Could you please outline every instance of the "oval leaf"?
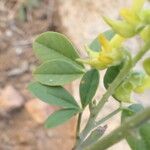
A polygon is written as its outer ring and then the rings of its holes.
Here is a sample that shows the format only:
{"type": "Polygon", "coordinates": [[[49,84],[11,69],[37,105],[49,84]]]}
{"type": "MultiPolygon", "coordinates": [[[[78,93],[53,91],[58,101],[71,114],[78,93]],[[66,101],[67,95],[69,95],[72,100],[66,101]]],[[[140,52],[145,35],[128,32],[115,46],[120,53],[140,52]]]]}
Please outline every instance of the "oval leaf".
{"type": "MultiPolygon", "coordinates": [[[[38,58],[42,61],[49,61],[53,59],[70,59],[74,61],[75,60],[78,58],[79,58],[79,56],[76,50],[69,39],[63,35],[59,33],[55,32],[47,32],[43,33],[37,37],[33,44],[33,48],[38,58]]],[[[79,64],[81,65],[80,62],[79,64]]]]}
{"type": "Polygon", "coordinates": [[[77,113],[78,113],[78,111],[74,109],[63,109],[59,110],[55,112],[50,116],[48,118],[45,124],[45,127],[50,128],[52,128],[62,124],[69,120],[71,118],[77,113]]]}
{"type": "Polygon", "coordinates": [[[80,83],[80,94],[81,102],[84,109],[92,100],[92,99],[94,96],[98,87],[99,83],[99,74],[98,70],[94,69],[91,70],[85,73],[80,83]]]}
{"type": "Polygon", "coordinates": [[[83,72],[84,72],[83,70],[73,63],[68,61],[62,60],[57,60],[59,59],[55,60],[48,61],[44,63],[40,66],[34,71],[34,76],[36,80],[43,84],[53,86],[63,85],[68,83],[82,76],[83,72]]]}
{"type": "Polygon", "coordinates": [[[146,58],[148,59],[144,60],[143,65],[144,68],[147,74],[150,75],[150,58],[146,58]]]}
{"type": "Polygon", "coordinates": [[[125,121],[125,119],[127,119],[129,117],[133,116],[134,114],[139,112],[143,110],[145,108],[140,104],[134,104],[130,105],[128,108],[124,108],[122,112],[121,118],[121,122],[125,121]]]}
{"type": "Polygon", "coordinates": [[[53,85],[52,87],[50,86],[43,85],[37,82],[34,82],[29,84],[28,89],[37,97],[41,100],[51,105],[59,106],[67,108],[75,108],[79,109],[79,107],[77,103],[74,98],[70,95],[71,94],[62,87],[60,86],[54,87],[53,85]]]}
{"type": "Polygon", "coordinates": [[[106,89],[109,87],[109,86],[117,76],[118,75],[120,71],[123,66],[123,63],[120,64],[116,66],[109,67],[106,72],[104,78],[104,85],[106,89]]]}

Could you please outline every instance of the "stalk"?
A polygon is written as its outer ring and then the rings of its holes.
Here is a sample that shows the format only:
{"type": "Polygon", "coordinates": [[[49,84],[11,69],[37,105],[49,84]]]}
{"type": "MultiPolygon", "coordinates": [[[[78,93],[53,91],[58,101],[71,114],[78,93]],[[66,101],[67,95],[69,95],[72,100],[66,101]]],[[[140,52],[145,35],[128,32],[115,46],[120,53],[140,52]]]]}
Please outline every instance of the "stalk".
{"type": "Polygon", "coordinates": [[[133,128],[137,128],[139,126],[143,123],[149,120],[150,118],[150,107],[147,108],[139,113],[135,115],[126,121],[119,127],[115,130],[100,140],[95,144],[94,144],[91,146],[85,149],[86,150],[104,150],[108,148],[114,144],[120,141],[128,135],[125,135],[133,129],[133,128]]]}
{"type": "Polygon", "coordinates": [[[150,47],[150,43],[148,41],[143,47],[137,54],[133,59],[132,62],[130,60],[126,61],[126,63],[118,75],[115,79],[110,85],[106,92],[101,99],[95,108],[94,107],[91,113],[88,121],[83,131],[81,132],[80,137],[81,138],[77,143],[78,147],[80,147],[80,146],[86,138],[92,129],[95,128],[95,120],[98,115],[100,111],[108,100],[111,95],[113,95],[116,89],[119,85],[125,78],[129,73],[130,71],[137,63],[145,54],[145,53],[149,51],[150,47]]]}

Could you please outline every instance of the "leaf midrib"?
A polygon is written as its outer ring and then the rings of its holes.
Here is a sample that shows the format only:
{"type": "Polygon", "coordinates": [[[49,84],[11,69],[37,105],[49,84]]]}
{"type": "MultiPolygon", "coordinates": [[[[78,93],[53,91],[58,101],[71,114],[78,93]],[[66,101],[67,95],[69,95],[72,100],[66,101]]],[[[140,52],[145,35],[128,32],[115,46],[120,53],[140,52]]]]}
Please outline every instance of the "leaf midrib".
{"type": "MultiPolygon", "coordinates": [[[[73,57],[72,59],[64,55],[63,53],[59,52],[58,51],[53,49],[53,48],[45,46],[38,41],[39,42],[35,41],[35,44],[42,46],[41,47],[49,49],[55,53],[57,53],[57,55],[61,55],[60,56],[65,58],[67,61],[67,59],[71,61],[72,62],[74,62],[73,57]]],[[[81,67],[83,67],[79,62],[75,62],[81,67]]],[[[76,53],[77,57],[75,57],[75,59],[79,58],[79,55],[77,54],[76,53]]],[[[76,51],[75,47],[74,50],[75,51],[76,51]]],[[[70,44],[71,44],[71,43],[70,42],[70,44]]],[[[35,49],[35,51],[36,51],[36,50],[35,49]]]]}
{"type": "Polygon", "coordinates": [[[83,75],[83,73],[70,73],[66,74],[58,73],[50,73],[52,74],[48,73],[35,73],[33,74],[40,75],[65,75],[65,76],[69,75],[67,76],[72,75],[83,75]]]}
{"type": "MultiPolygon", "coordinates": [[[[68,103],[72,105],[73,104],[75,104],[77,107],[72,107],[74,108],[78,108],[78,105],[75,103],[77,102],[73,103],[69,102],[71,101],[67,102],[69,101],[65,101],[65,99],[63,99],[59,97],[58,97],[52,93],[50,93],[51,95],[57,99],[57,98],[62,100],[63,101],[68,103]]],[[[72,100],[75,101],[74,99],[72,100]]],[[[69,108],[71,109],[70,106],[69,108]]],[[[66,100],[68,100],[67,98],[66,100]]],[[[66,108],[67,108],[67,107],[66,106],[66,108]]]]}

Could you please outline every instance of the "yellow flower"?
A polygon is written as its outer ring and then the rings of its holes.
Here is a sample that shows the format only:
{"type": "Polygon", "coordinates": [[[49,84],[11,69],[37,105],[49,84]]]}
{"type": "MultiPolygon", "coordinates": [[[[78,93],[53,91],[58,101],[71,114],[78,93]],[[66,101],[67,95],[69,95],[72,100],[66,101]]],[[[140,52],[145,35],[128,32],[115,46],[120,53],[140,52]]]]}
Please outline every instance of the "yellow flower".
{"type": "Polygon", "coordinates": [[[97,69],[99,69],[101,70],[109,67],[115,65],[119,64],[122,60],[124,56],[124,52],[122,48],[121,49],[121,45],[124,40],[124,38],[118,35],[116,35],[109,41],[106,39],[104,35],[100,34],[98,37],[99,42],[101,45],[101,50],[100,48],[99,52],[95,52],[92,50],[87,46],[86,45],[86,49],[89,55],[89,58],[87,59],[78,59],[80,62],[88,64],[97,69]]]}
{"type": "Polygon", "coordinates": [[[144,14],[148,13],[147,14],[149,15],[149,13],[141,11],[144,4],[145,0],[134,0],[132,5],[131,8],[125,8],[121,9],[120,14],[122,18],[122,20],[113,20],[106,17],[104,17],[104,19],[108,25],[109,24],[112,27],[115,32],[124,37],[127,38],[131,37],[135,35],[141,31],[145,26],[146,25],[142,23],[144,22],[140,22],[143,20],[144,16],[148,16],[144,14]]]}

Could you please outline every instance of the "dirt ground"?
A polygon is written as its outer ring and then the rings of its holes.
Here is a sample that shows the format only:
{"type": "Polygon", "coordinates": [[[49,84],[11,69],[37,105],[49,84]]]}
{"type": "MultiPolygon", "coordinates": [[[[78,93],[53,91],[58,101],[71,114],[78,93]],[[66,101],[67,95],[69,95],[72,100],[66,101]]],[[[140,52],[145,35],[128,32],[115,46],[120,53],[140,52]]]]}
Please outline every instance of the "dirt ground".
{"type": "Polygon", "coordinates": [[[57,28],[54,22],[58,20],[57,19],[53,20],[53,14],[55,10],[51,11],[49,11],[49,7],[55,7],[52,1],[42,1],[39,8],[35,8],[27,12],[28,21],[24,22],[23,22],[17,18],[18,14],[18,9],[20,2],[16,0],[13,0],[9,1],[5,0],[0,2],[0,44],[0,79],[0,86],[2,89],[5,85],[9,84],[13,84],[17,89],[21,90],[21,92],[24,96],[27,101],[29,97],[28,91],[24,91],[24,90],[26,86],[31,79],[31,72],[35,66],[37,62],[37,60],[34,55],[32,51],[32,43],[35,37],[39,34],[45,31],[49,30],[53,30],[53,31],[57,30],[57,28]]]}
{"type": "Polygon", "coordinates": [[[49,130],[44,128],[43,125],[39,125],[35,122],[33,120],[26,111],[27,110],[21,109],[22,110],[18,111],[6,119],[6,118],[1,119],[0,128],[0,150],[60,150],[58,149],[67,150],[71,150],[74,140],[74,134],[72,126],[75,122],[74,123],[74,119],[72,120],[68,123],[62,126],[55,129],[49,129],[49,130]]]}
{"type": "MultiPolygon", "coordinates": [[[[59,18],[57,15],[57,5],[55,0],[44,0],[40,2],[40,6],[32,8],[26,10],[26,21],[22,21],[19,17],[19,10],[23,1],[17,0],[0,0],[0,89],[3,90],[6,86],[10,85],[14,87],[21,95],[26,103],[33,98],[26,88],[32,77],[31,73],[37,63],[38,63],[32,51],[32,42],[37,35],[45,31],[51,30],[55,31],[59,31],[59,18]]],[[[53,129],[49,130],[44,128],[42,123],[40,124],[33,120],[27,111],[24,106],[20,108],[12,111],[4,115],[0,110],[0,150],[59,150],[57,149],[65,150],[69,150],[72,148],[74,140],[74,126],[75,122],[74,119],[69,122],[63,126],[53,129]]]]}

